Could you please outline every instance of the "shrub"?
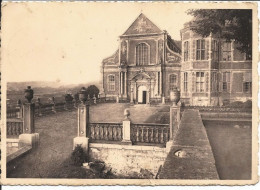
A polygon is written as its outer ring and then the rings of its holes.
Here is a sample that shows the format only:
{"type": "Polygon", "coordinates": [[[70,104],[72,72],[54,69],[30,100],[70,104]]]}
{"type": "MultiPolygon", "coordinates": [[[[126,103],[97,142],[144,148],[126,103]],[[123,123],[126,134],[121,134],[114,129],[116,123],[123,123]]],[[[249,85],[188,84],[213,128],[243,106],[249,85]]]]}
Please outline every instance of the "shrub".
{"type": "Polygon", "coordinates": [[[82,165],[87,159],[87,155],[83,148],[79,145],[77,145],[73,151],[71,155],[71,159],[74,165],[77,166],[82,166],[82,165]]]}

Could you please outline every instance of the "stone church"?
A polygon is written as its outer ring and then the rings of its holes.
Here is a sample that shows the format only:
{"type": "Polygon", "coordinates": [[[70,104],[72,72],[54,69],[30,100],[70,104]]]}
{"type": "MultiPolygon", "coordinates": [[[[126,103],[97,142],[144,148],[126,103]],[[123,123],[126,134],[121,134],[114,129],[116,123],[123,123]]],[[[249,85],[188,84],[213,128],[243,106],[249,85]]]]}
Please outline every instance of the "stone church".
{"type": "Polygon", "coordinates": [[[208,37],[204,38],[193,32],[190,28],[190,23],[186,23],[181,31],[181,42],[173,40],[167,31],[160,29],[148,19],[145,15],[141,13],[124,34],[119,37],[119,49],[111,56],[103,60],[101,69],[102,77],[102,82],[101,93],[107,97],[115,99],[117,97],[122,100],[140,104],[148,104],[153,102],[164,103],[170,100],[170,92],[176,87],[181,91],[181,102],[187,105],[197,105],[201,106],[220,105],[234,101],[245,101],[252,98],[252,61],[250,57],[242,53],[237,50],[238,44],[233,41],[227,42],[212,35],[208,37]]]}

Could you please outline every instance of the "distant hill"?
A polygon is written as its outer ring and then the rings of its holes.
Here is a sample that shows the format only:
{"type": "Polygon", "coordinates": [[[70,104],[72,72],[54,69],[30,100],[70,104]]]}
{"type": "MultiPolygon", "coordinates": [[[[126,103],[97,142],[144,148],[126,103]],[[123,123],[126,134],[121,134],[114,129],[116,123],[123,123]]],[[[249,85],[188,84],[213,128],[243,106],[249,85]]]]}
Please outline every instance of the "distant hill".
{"type": "Polygon", "coordinates": [[[49,81],[51,82],[41,81],[29,81],[27,82],[8,82],[7,85],[7,94],[9,94],[23,93],[27,86],[32,86],[30,87],[34,90],[35,94],[44,94],[63,93],[75,93],[79,91],[81,87],[86,87],[86,88],[91,85],[94,85],[100,88],[100,85],[98,81],[86,83],[78,84],[64,84],[59,82],[55,82],[49,81]]]}

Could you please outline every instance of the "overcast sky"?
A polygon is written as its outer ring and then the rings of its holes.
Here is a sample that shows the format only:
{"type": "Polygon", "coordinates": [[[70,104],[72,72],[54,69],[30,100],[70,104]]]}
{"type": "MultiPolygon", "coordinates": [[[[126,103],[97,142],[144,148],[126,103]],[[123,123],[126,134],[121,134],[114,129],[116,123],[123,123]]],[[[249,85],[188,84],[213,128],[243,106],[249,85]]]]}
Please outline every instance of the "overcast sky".
{"type": "Polygon", "coordinates": [[[2,40],[2,57],[4,65],[5,76],[8,81],[54,81],[59,80],[65,83],[79,83],[100,80],[100,66],[103,59],[113,54],[118,49],[118,37],[126,31],[127,29],[138,16],[142,12],[156,25],[163,30],[167,30],[174,40],[180,40],[180,30],[185,22],[189,21],[192,18],[186,14],[188,7],[182,4],[168,3],[166,4],[160,3],[78,3],[25,3],[10,3],[3,7],[2,40]]]}

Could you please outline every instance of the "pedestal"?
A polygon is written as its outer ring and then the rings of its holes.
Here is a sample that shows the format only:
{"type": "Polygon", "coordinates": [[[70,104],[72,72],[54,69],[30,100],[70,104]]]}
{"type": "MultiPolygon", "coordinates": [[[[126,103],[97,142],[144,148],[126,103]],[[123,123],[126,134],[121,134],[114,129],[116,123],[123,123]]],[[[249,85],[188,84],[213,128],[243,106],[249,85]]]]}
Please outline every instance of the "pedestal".
{"type": "Polygon", "coordinates": [[[80,145],[84,150],[88,151],[89,138],[85,137],[75,137],[73,140],[73,151],[77,145],[80,145]]]}
{"type": "Polygon", "coordinates": [[[127,120],[124,120],[123,123],[123,140],[120,142],[124,143],[133,145],[132,144],[132,142],[130,136],[131,136],[130,133],[131,135],[130,130],[131,122],[128,118],[127,120]]]}
{"type": "Polygon", "coordinates": [[[39,143],[39,133],[34,133],[30,134],[23,134],[19,135],[19,147],[27,146],[31,146],[33,148],[37,147],[39,143]]]}
{"type": "Polygon", "coordinates": [[[162,97],[162,104],[165,104],[165,97],[162,97]]]}
{"type": "Polygon", "coordinates": [[[28,134],[34,133],[35,132],[34,123],[34,114],[35,104],[31,103],[25,103],[23,106],[23,133],[28,134]]]}

